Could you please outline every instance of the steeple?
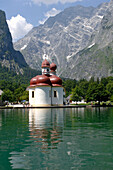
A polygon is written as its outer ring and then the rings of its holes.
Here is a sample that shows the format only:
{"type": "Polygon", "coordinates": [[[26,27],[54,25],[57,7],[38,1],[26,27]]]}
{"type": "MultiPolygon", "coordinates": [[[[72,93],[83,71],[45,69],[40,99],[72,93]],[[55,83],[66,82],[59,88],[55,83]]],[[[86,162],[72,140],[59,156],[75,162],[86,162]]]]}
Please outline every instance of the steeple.
{"type": "Polygon", "coordinates": [[[54,62],[54,59],[52,59],[52,62],[50,66],[50,71],[51,69],[50,74],[52,75],[56,75],[56,72],[57,66],[54,62]]]}
{"type": "Polygon", "coordinates": [[[50,69],[49,71],[50,65],[51,64],[47,61],[46,57],[45,59],[42,63],[42,67],[41,65],[42,69],[42,74],[47,74],[45,75],[49,74],[50,69]]]}

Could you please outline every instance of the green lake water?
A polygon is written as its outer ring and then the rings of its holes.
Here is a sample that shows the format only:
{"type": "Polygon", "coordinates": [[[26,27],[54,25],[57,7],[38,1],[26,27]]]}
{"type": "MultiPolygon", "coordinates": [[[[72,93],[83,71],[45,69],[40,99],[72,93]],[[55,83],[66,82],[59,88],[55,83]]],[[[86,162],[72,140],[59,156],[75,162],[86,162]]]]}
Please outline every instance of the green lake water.
{"type": "Polygon", "coordinates": [[[24,109],[0,110],[0,170],[22,169],[37,170],[101,170],[108,170],[113,169],[113,108],[61,108],[63,109],[57,108],[59,109],[24,109]]]}

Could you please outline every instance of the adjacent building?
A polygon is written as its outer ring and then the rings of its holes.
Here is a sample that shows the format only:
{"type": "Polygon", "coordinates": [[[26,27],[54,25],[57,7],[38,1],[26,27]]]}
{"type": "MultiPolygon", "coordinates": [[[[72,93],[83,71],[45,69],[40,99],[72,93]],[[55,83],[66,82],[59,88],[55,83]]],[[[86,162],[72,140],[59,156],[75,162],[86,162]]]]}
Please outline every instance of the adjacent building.
{"type": "Polygon", "coordinates": [[[4,91],[0,90],[0,99],[1,101],[1,97],[3,93],[3,92],[4,91]]]}
{"type": "Polygon", "coordinates": [[[60,105],[58,106],[63,105],[63,101],[64,89],[62,85],[62,79],[60,77],[56,76],[56,71],[57,67],[55,63],[54,62],[51,64],[45,59],[42,63],[42,75],[38,75],[35,77],[31,79],[29,89],[29,104],[32,106],[45,106],[60,105]]]}

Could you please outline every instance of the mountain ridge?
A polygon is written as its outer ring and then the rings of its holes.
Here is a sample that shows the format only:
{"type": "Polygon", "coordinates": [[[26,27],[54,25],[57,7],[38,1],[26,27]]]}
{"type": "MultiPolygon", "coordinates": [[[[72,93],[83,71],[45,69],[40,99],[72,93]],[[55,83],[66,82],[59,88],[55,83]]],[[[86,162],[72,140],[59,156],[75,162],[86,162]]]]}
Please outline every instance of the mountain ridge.
{"type": "MultiPolygon", "coordinates": [[[[73,73],[74,71],[74,74],[77,74],[76,78],[79,79],[85,78],[89,79],[92,77],[96,77],[94,78],[100,77],[98,78],[104,77],[113,76],[113,2],[112,0],[109,5],[110,8],[107,11],[106,16],[105,14],[100,24],[98,32],[96,34],[92,35],[89,46],[88,46],[77,54],[78,55],[73,56],[73,58],[70,65],[73,64],[73,68],[69,67],[68,69],[71,69],[72,73],[73,74],[68,73],[70,77],[74,76],[73,73]],[[72,62],[75,61],[74,63],[72,62]],[[112,6],[110,6],[111,4],[112,6]],[[80,64],[81,63],[83,64],[80,64]]],[[[66,76],[65,70],[64,69],[63,75],[66,76]]]]}
{"type": "Polygon", "coordinates": [[[36,70],[31,69],[27,64],[22,54],[18,51],[14,50],[12,40],[11,34],[8,27],[6,20],[5,12],[1,10],[0,11],[0,80],[4,82],[4,80],[8,82],[16,82],[24,84],[28,84],[30,80],[32,77],[38,75],[36,74],[41,74],[41,72],[36,70]]]}
{"type": "MultiPolygon", "coordinates": [[[[113,1],[110,1],[110,3],[104,3],[100,5],[96,8],[92,7],[86,7],[78,6],[66,9],[54,17],[49,18],[44,24],[34,28],[23,38],[14,44],[15,49],[21,51],[28,65],[32,68],[37,69],[41,69],[42,56],[45,54],[48,55],[48,60],[52,61],[52,57],[58,66],[58,74],[64,77],[69,78],[77,79],[84,78],[88,79],[92,76],[96,77],[100,77],[110,75],[112,75],[112,70],[107,71],[108,66],[107,64],[105,68],[105,62],[104,64],[105,70],[102,66],[101,70],[98,65],[100,61],[97,56],[98,60],[91,60],[92,55],[90,50],[88,54],[88,49],[93,51],[94,56],[102,51],[107,51],[103,49],[111,42],[111,40],[105,45],[103,40],[100,38],[104,36],[103,32],[102,23],[105,27],[106,23],[105,20],[108,19],[108,23],[110,21],[110,17],[108,15],[113,9],[113,1]],[[89,63],[94,61],[94,68],[98,68],[94,72],[92,69],[92,64],[89,63]],[[104,46],[101,46],[103,42],[104,46]],[[85,55],[87,50],[87,56],[85,55]],[[97,66],[95,65],[97,61],[97,66]],[[90,65],[90,67],[87,66],[90,65]]],[[[113,47],[110,45],[111,49],[113,47]]]]}
{"type": "Polygon", "coordinates": [[[1,65],[7,67],[11,70],[16,70],[17,73],[20,74],[18,73],[23,73],[23,69],[21,69],[27,66],[27,64],[24,59],[24,58],[20,52],[15,50],[14,51],[12,40],[11,34],[8,27],[6,20],[5,12],[1,10],[0,11],[0,61],[1,65]]]}

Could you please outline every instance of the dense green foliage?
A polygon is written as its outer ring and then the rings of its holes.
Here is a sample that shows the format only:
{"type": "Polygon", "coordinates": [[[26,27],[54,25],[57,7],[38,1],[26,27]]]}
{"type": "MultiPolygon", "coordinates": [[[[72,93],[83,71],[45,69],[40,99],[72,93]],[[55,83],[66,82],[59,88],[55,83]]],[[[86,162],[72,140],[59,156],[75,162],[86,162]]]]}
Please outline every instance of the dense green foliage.
{"type": "Polygon", "coordinates": [[[16,73],[11,71],[7,68],[0,65],[0,89],[3,90],[4,93],[2,95],[2,101],[7,101],[11,102],[18,101],[27,100],[28,102],[28,91],[26,91],[26,89],[29,85],[30,81],[30,79],[38,74],[42,74],[40,73],[42,72],[31,69],[28,67],[24,69],[24,73],[22,76],[21,74],[17,75],[16,73]]]}
{"type": "Polygon", "coordinates": [[[63,80],[63,86],[65,89],[66,97],[70,95],[71,94],[71,90],[76,86],[77,82],[76,80],[66,79],[62,78],[63,80]]]}
{"type": "Polygon", "coordinates": [[[66,91],[66,94],[71,94],[71,100],[76,101],[76,102],[82,100],[80,99],[85,99],[86,102],[96,101],[94,102],[98,101],[99,105],[102,101],[104,102],[110,100],[108,101],[113,101],[113,77],[102,78],[99,80],[100,79],[94,80],[93,76],[89,81],[85,80],[85,79],[78,81],[76,81],[75,86],[76,87],[72,88],[71,84],[73,84],[74,80],[69,80],[73,82],[69,84],[68,85],[68,80],[65,80],[64,87],[70,91],[66,91]],[[66,87],[65,85],[66,83],[66,87]]]}
{"type": "MultiPolygon", "coordinates": [[[[21,84],[28,84],[30,79],[38,74],[42,74],[40,73],[42,72],[34,70],[28,67],[26,67],[24,68],[24,72],[23,76],[22,74],[17,75],[16,72],[10,71],[9,68],[5,67],[2,67],[0,63],[0,84],[3,79],[4,82],[5,80],[5,84],[4,84],[6,87],[9,82],[14,83],[16,83],[20,85],[21,84]]],[[[1,84],[0,87],[0,89],[4,89],[4,87],[1,87],[1,84]]]]}

